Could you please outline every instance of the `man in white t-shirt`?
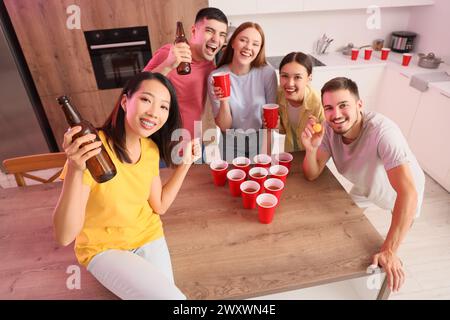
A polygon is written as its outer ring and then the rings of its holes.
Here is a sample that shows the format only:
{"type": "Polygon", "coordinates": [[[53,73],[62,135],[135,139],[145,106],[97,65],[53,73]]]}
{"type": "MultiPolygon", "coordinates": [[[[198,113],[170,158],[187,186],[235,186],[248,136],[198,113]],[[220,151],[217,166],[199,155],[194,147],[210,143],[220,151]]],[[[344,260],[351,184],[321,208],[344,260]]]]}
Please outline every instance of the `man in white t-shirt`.
{"type": "Polygon", "coordinates": [[[378,253],[373,256],[373,265],[380,266],[385,269],[390,289],[395,292],[402,286],[405,276],[401,261],[397,256],[398,249],[410,228],[415,217],[419,216],[423,197],[425,177],[418,163],[400,130],[394,122],[378,113],[363,111],[356,83],[349,79],[340,77],[328,81],[322,89],[322,100],[326,122],[320,132],[315,132],[313,127],[316,123],[316,119],[310,118],[308,124],[301,137],[306,151],[303,167],[305,177],[309,180],[315,180],[321,173],[331,156],[338,171],[354,185],[349,195],[355,198],[367,200],[382,208],[391,210],[392,214],[391,226],[384,242],[378,253]]]}

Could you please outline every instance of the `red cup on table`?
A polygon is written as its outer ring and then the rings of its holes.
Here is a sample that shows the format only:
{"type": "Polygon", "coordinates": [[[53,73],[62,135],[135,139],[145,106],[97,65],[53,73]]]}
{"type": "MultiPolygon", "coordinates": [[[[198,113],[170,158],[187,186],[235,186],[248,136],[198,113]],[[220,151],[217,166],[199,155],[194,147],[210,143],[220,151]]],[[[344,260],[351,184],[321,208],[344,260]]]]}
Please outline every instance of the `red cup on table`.
{"type": "Polygon", "coordinates": [[[267,179],[264,183],[264,188],[266,193],[269,193],[275,195],[279,202],[282,193],[284,189],[284,182],[281,180],[277,178],[269,178],[271,179],[267,179]]]}
{"type": "Polygon", "coordinates": [[[382,48],[381,53],[381,60],[387,60],[390,50],[389,48],[382,48]]]}
{"type": "Polygon", "coordinates": [[[359,49],[355,48],[352,48],[351,53],[351,60],[357,60],[358,55],[359,53],[359,49]]]}
{"type": "Polygon", "coordinates": [[[286,152],[282,152],[282,153],[277,154],[274,156],[275,160],[275,163],[285,166],[289,171],[291,167],[291,163],[293,159],[293,158],[292,154],[286,152]]]}
{"type": "Polygon", "coordinates": [[[251,162],[249,158],[245,157],[238,157],[234,159],[233,159],[232,163],[235,168],[238,169],[244,170],[247,175],[251,167],[250,166],[251,162]]]}
{"type": "Polygon", "coordinates": [[[366,60],[370,60],[371,58],[371,57],[373,50],[372,48],[366,48],[364,52],[364,59],[366,60]]]}
{"type": "Polygon", "coordinates": [[[260,184],[259,183],[255,181],[250,180],[248,181],[244,181],[240,186],[243,202],[243,207],[246,209],[252,209],[256,208],[256,199],[258,195],[261,188],[260,184]]]}
{"type": "Polygon", "coordinates": [[[266,180],[269,173],[267,169],[263,167],[255,167],[251,169],[250,168],[249,175],[250,179],[257,182],[260,186],[260,190],[263,190],[264,186],[264,181],[266,180]]]}
{"type": "Polygon", "coordinates": [[[229,73],[225,72],[220,72],[213,74],[214,86],[216,87],[220,87],[222,91],[223,97],[229,97],[230,95],[230,77],[229,73]]]}
{"type": "Polygon", "coordinates": [[[275,210],[276,205],[277,207],[278,201],[277,197],[272,194],[266,193],[262,193],[264,194],[260,194],[256,199],[256,201],[258,208],[258,217],[260,222],[264,224],[269,224],[272,222],[275,210]]]}
{"type": "Polygon", "coordinates": [[[260,167],[269,168],[271,165],[272,159],[269,155],[265,154],[258,154],[253,157],[253,160],[255,164],[255,167],[260,167]]]}
{"type": "Polygon", "coordinates": [[[289,172],[288,168],[282,165],[274,165],[270,167],[269,172],[274,178],[277,178],[281,180],[285,183],[286,183],[286,179],[289,172]]]}
{"type": "Polygon", "coordinates": [[[244,171],[240,169],[233,169],[229,171],[228,170],[227,177],[229,184],[230,192],[232,196],[237,197],[241,196],[241,194],[240,185],[245,181],[246,175],[245,171],[244,171]]]}
{"type": "Polygon", "coordinates": [[[227,177],[227,172],[228,164],[226,161],[222,160],[215,160],[210,163],[210,166],[214,183],[217,186],[221,186],[225,185],[227,177]]]}
{"type": "Polygon", "coordinates": [[[412,54],[408,53],[404,53],[402,59],[402,65],[404,66],[408,66],[412,58],[412,54]]]}
{"type": "Polygon", "coordinates": [[[263,108],[263,115],[268,129],[273,129],[277,127],[278,117],[278,113],[279,105],[275,104],[264,104],[262,108],[263,108]]]}

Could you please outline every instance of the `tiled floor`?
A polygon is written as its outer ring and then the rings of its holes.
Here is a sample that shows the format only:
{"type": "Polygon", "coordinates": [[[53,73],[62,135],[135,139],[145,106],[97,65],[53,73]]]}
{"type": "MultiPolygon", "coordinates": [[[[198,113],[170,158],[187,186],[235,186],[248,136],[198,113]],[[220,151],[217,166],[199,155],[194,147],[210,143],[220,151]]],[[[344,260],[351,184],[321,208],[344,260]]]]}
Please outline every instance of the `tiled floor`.
{"type": "MultiPolygon", "coordinates": [[[[450,194],[432,179],[427,176],[425,193],[421,216],[415,222],[400,249],[399,254],[405,265],[407,278],[404,286],[399,293],[391,294],[390,299],[450,299],[450,194]]],[[[308,298],[329,299],[343,299],[368,298],[373,296],[373,292],[363,293],[359,289],[366,279],[355,281],[347,281],[324,286],[265,296],[271,299],[304,299],[308,298]]],[[[386,236],[390,223],[390,212],[371,206],[364,211],[367,217],[382,236],[386,236]]],[[[17,186],[13,176],[0,173],[0,185],[5,188],[17,186]]],[[[331,164],[330,169],[336,174],[346,190],[349,190],[350,184],[338,176],[331,164]]],[[[53,174],[54,170],[45,170],[44,175],[49,177],[53,174]]]]}

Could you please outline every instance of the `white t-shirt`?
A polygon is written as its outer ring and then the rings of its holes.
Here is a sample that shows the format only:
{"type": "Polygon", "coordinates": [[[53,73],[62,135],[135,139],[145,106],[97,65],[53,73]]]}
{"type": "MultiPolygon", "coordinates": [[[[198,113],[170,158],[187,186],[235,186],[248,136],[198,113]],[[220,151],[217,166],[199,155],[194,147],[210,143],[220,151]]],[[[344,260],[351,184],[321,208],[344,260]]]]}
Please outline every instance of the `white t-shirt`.
{"type": "Polygon", "coordinates": [[[342,142],[342,136],[336,133],[325,123],[325,134],[320,148],[331,155],[338,171],[354,185],[350,194],[365,198],[383,209],[393,210],[397,194],[389,182],[387,171],[405,163],[409,165],[415,184],[419,199],[417,207],[416,217],[420,216],[420,210],[423,198],[425,179],[424,174],[399,128],[393,121],[378,113],[363,111],[363,125],[361,134],[356,140],[347,145],[342,142]]]}
{"type": "Polygon", "coordinates": [[[232,119],[231,129],[235,129],[235,131],[227,131],[226,137],[222,137],[221,142],[222,150],[225,151],[227,160],[234,158],[236,156],[247,156],[251,158],[260,152],[262,140],[258,130],[262,128],[262,105],[270,103],[276,103],[277,89],[277,78],[275,70],[272,66],[268,65],[256,68],[251,68],[248,74],[240,75],[236,75],[230,70],[228,65],[224,65],[211,73],[208,79],[208,92],[212,107],[214,117],[216,117],[220,109],[220,101],[216,99],[213,89],[213,82],[212,75],[219,72],[228,72],[230,76],[231,89],[229,103],[232,119]],[[243,142],[246,138],[248,143],[240,143],[239,141],[243,142]]]}

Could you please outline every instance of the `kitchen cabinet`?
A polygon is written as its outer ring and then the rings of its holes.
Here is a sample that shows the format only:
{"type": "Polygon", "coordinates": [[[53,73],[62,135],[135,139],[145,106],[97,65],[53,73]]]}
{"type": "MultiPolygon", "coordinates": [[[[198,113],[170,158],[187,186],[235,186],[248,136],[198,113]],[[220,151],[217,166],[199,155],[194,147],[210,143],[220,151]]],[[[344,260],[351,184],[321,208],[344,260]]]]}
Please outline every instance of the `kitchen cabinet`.
{"type": "Polygon", "coordinates": [[[209,0],[209,6],[220,8],[227,16],[240,15],[267,14],[289,12],[299,12],[341,10],[366,9],[370,6],[387,7],[414,6],[423,5],[430,5],[435,2],[432,0],[347,0],[338,1],[332,0],[283,0],[279,1],[267,0],[209,0]]]}
{"type": "Polygon", "coordinates": [[[257,0],[247,0],[243,1],[239,0],[208,0],[209,7],[215,7],[221,9],[225,15],[229,16],[236,15],[249,15],[257,13],[257,0]]]}
{"type": "Polygon", "coordinates": [[[353,67],[351,68],[345,67],[329,69],[325,68],[317,68],[313,69],[312,80],[311,85],[319,92],[325,83],[335,77],[346,77],[355,81],[358,86],[360,97],[363,102],[363,106],[364,110],[375,110],[374,104],[384,67],[385,66],[362,66],[360,67],[353,67]]]}
{"type": "Polygon", "coordinates": [[[450,95],[433,88],[431,88],[423,93],[413,121],[409,138],[409,144],[424,171],[428,174],[450,192],[450,131],[448,128],[448,119],[450,119],[450,95]]]}
{"type": "Polygon", "coordinates": [[[381,84],[378,90],[376,106],[376,111],[383,114],[395,122],[400,128],[404,136],[408,139],[413,121],[421,98],[421,92],[409,85],[410,79],[406,74],[392,68],[386,67],[381,84]]]}

